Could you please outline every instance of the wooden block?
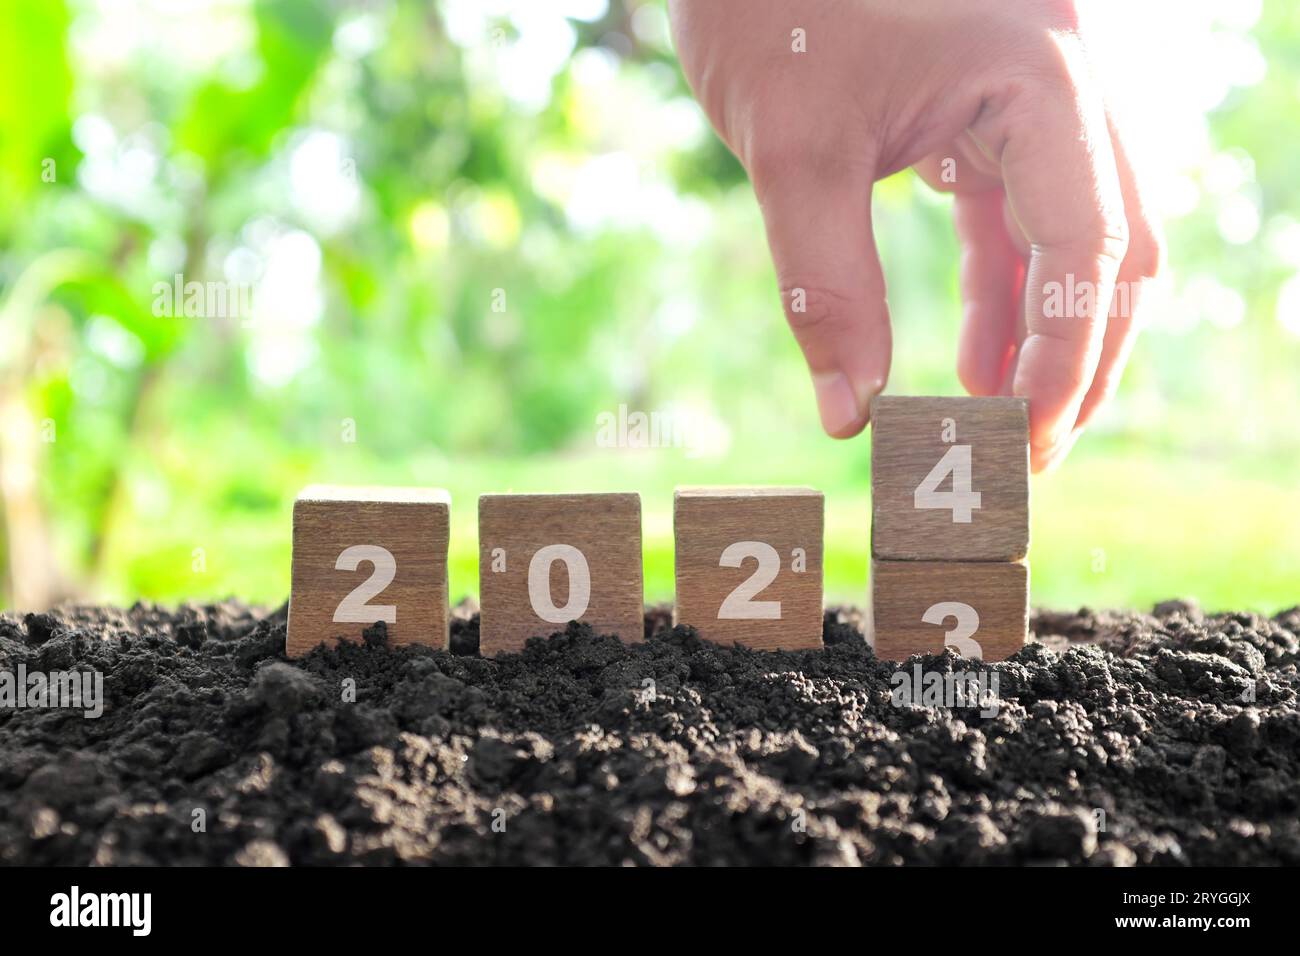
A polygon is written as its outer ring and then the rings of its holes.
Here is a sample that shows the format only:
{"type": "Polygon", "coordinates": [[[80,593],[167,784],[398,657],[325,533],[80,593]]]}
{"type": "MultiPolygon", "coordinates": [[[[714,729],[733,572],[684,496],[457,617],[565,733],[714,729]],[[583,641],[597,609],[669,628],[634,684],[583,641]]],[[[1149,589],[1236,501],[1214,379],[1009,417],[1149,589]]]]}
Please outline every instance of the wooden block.
{"type": "Polygon", "coordinates": [[[442,489],[327,486],[310,486],[300,494],[294,506],[291,589],[286,652],[291,658],[304,654],[322,642],[331,644],[342,638],[360,641],[363,629],[383,620],[392,644],[421,644],[441,648],[448,644],[448,595],[447,572],[450,497],[442,489]]]}
{"type": "Polygon", "coordinates": [[[589,624],[599,634],[615,634],[627,643],[644,639],[644,619],[640,496],[634,493],[594,493],[590,494],[485,494],[479,498],[480,595],[480,653],[486,657],[521,650],[528,638],[562,631],[572,619],[589,624]]]}
{"type": "Polygon", "coordinates": [[[991,661],[1003,660],[1025,644],[1028,620],[1028,565],[1024,562],[949,562],[872,560],[872,643],[878,658],[901,661],[913,654],[938,654],[946,644],[963,656],[991,661]]]}
{"type": "Polygon", "coordinates": [[[895,560],[1016,561],[1026,556],[1029,543],[1028,504],[1028,403],[1018,398],[945,398],[880,396],[872,403],[872,552],[874,557],[895,560]]]}
{"type": "Polygon", "coordinates": [[[748,487],[744,488],[679,488],[674,495],[675,573],[676,591],[675,622],[693,626],[702,638],[725,645],[736,644],[762,650],[820,648],[822,644],[823,549],[824,499],[822,493],[810,488],[748,487]]]}

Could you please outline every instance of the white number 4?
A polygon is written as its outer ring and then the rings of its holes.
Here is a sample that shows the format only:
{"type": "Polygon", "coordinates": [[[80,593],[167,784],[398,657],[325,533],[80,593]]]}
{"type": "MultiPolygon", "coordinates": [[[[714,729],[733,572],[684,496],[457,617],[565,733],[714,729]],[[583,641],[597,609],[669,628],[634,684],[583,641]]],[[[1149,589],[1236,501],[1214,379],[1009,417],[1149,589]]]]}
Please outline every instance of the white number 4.
{"type": "Polygon", "coordinates": [[[972,490],[972,460],[971,445],[951,445],[914,491],[914,508],[919,509],[951,509],[953,523],[971,523],[973,511],[981,508],[981,494],[972,490]],[[939,486],[950,473],[952,477],[952,491],[942,491],[939,486]]]}

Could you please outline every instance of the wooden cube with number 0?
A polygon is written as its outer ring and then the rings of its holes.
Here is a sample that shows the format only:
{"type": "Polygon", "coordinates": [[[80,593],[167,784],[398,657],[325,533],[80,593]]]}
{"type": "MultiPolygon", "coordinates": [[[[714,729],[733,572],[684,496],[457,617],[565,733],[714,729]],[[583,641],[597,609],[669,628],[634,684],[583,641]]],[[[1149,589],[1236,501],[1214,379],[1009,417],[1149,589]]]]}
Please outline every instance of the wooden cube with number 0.
{"type": "Polygon", "coordinates": [[[360,640],[364,629],[383,620],[391,643],[446,647],[448,639],[448,594],[447,571],[450,497],[442,489],[323,486],[310,486],[299,495],[293,510],[293,552],[286,652],[291,658],[305,653],[323,641],[329,645],[341,638],[360,640]]]}
{"type": "Polygon", "coordinates": [[[1025,645],[1028,619],[1028,568],[1026,562],[961,562],[893,561],[872,559],[871,643],[878,658],[899,661],[915,654],[939,654],[947,645],[963,657],[992,661],[1003,660],[1025,645]]]}
{"type": "Polygon", "coordinates": [[[1005,397],[948,398],[881,396],[872,403],[872,556],[892,560],[1017,561],[1025,557],[1029,543],[1028,486],[1028,408],[1024,399],[1005,397]]]}
{"type": "Polygon", "coordinates": [[[597,634],[615,634],[626,643],[644,639],[641,516],[640,496],[634,493],[588,493],[584,494],[485,494],[479,498],[480,596],[480,654],[487,656],[522,650],[529,637],[552,635],[574,620],[589,624],[597,634]]]}
{"type": "Polygon", "coordinates": [[[679,488],[674,498],[675,574],[676,591],[675,622],[695,627],[702,639],[766,650],[822,647],[822,618],[824,499],[822,493],[810,488],[757,488],[679,488]]]}

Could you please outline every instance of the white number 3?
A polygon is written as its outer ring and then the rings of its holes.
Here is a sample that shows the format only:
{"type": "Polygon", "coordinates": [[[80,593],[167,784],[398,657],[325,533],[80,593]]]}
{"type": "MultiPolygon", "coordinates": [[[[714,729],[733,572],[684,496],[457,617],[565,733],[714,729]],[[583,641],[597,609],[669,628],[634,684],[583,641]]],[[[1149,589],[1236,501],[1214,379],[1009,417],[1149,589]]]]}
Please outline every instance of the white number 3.
{"type": "Polygon", "coordinates": [[[335,566],[335,570],[356,571],[362,562],[370,562],[373,566],[373,573],[344,598],[335,611],[333,618],[334,623],[352,623],[371,624],[380,621],[390,624],[396,623],[397,610],[395,605],[368,605],[368,601],[381,593],[395,578],[397,567],[394,556],[387,549],[372,545],[356,545],[346,549],[339,555],[335,566]]]}
{"type": "Polygon", "coordinates": [[[979,625],[979,616],[977,611],[969,605],[958,602],[940,602],[929,607],[922,617],[924,623],[942,626],[949,617],[955,619],[957,625],[945,633],[944,646],[951,646],[963,657],[982,661],[982,651],[979,644],[971,637],[977,632],[979,625]]]}
{"type": "Polygon", "coordinates": [[[914,508],[919,509],[951,509],[953,523],[971,523],[973,510],[981,508],[981,494],[972,490],[972,460],[971,445],[952,445],[926,476],[914,491],[914,508]],[[952,473],[952,491],[943,491],[938,488],[949,473],[952,473]]]}

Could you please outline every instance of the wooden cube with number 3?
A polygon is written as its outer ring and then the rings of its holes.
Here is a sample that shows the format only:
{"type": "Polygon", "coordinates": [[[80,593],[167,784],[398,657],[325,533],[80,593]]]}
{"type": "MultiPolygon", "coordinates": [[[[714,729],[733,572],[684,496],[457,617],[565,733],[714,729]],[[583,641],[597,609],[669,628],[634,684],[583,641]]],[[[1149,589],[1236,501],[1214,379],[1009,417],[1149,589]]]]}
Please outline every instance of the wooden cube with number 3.
{"type": "Polygon", "coordinates": [[[591,493],[587,494],[485,494],[479,498],[480,589],[480,651],[483,657],[522,650],[528,638],[562,631],[571,620],[588,624],[599,634],[615,634],[626,643],[644,639],[644,609],[640,496],[634,493],[591,493]]]}
{"type": "Polygon", "coordinates": [[[1029,542],[1028,491],[1028,408],[1024,399],[1005,397],[946,398],[881,396],[872,403],[872,556],[892,560],[1017,561],[1026,556],[1029,542]]]}
{"type": "Polygon", "coordinates": [[[299,495],[293,510],[293,550],[286,654],[296,658],[323,642],[331,644],[341,638],[360,640],[364,629],[383,620],[391,643],[446,647],[448,638],[448,594],[447,571],[450,497],[441,489],[320,486],[310,486],[299,495]]]}
{"type": "Polygon", "coordinates": [[[675,623],[693,626],[702,638],[721,644],[737,644],[763,650],[821,648],[822,644],[823,543],[824,501],[822,493],[809,488],[680,488],[674,496],[675,573],[676,589],[675,623]]]}
{"type": "Polygon", "coordinates": [[[947,645],[963,657],[992,661],[1003,660],[1024,646],[1028,617],[1028,566],[1023,562],[960,562],[892,561],[872,559],[872,642],[877,658],[899,661],[915,654],[939,654],[947,645]]]}

